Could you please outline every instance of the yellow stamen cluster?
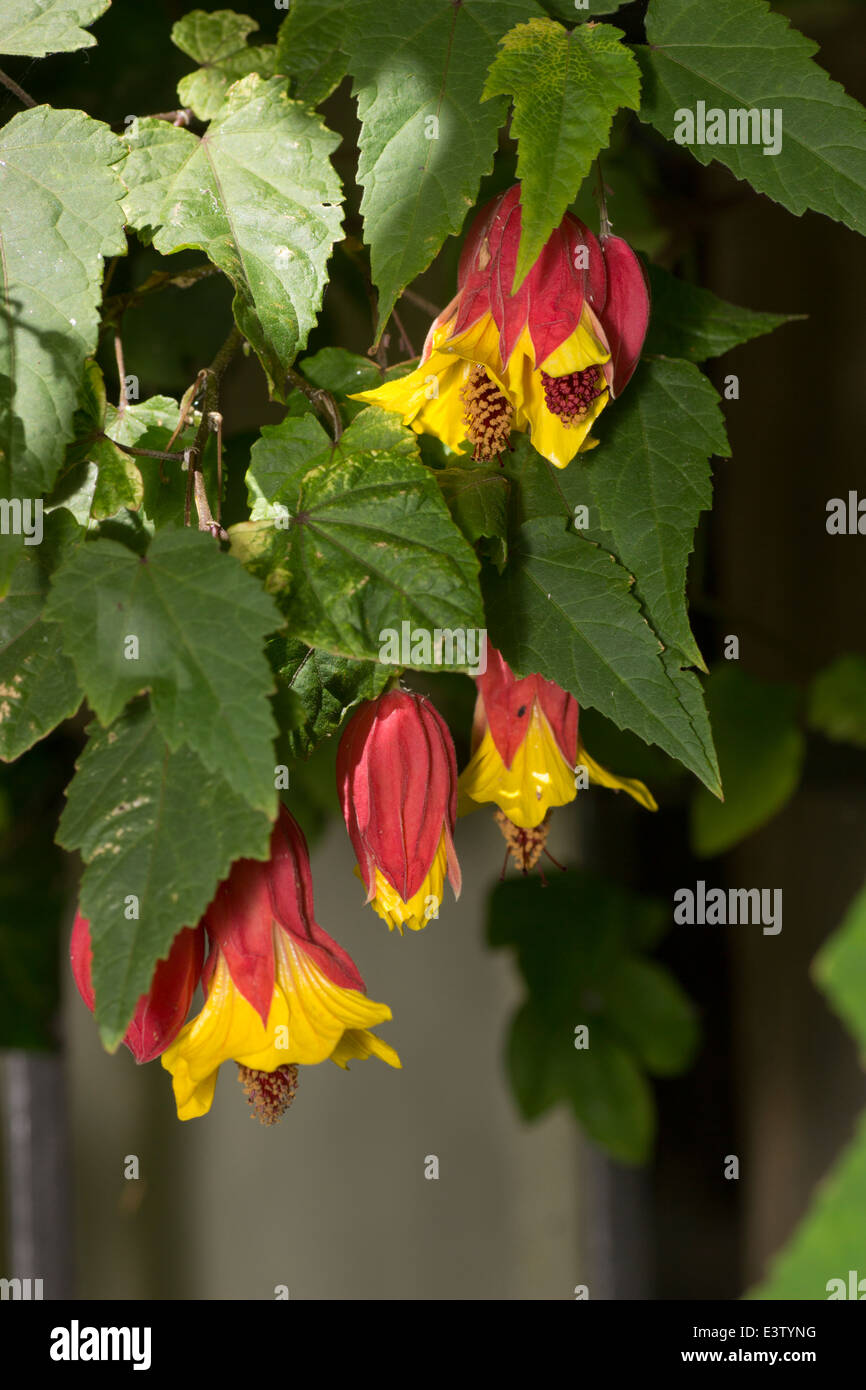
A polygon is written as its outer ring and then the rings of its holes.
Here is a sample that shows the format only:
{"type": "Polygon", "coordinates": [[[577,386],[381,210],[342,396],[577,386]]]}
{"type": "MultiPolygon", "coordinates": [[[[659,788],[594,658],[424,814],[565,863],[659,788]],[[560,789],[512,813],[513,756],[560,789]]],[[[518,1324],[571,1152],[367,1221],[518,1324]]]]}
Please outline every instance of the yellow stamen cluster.
{"type": "Polygon", "coordinates": [[[490,461],[500,456],[508,446],[514,414],[513,406],[481,365],[475,364],[470,371],[467,381],[460,393],[465,407],[464,419],[466,427],[466,437],[473,446],[473,457],[475,461],[490,461]]]}
{"type": "Polygon", "coordinates": [[[251,1118],[257,1117],[262,1124],[270,1126],[278,1122],[291,1104],[298,1084],[298,1068],[296,1064],[282,1065],[272,1072],[263,1072],[238,1063],[238,1079],[252,1108],[251,1118]]]}
{"type": "Polygon", "coordinates": [[[496,809],[495,818],[506,841],[514,866],[526,873],[535,866],[544,851],[549,829],[550,811],[540,824],[533,828],[528,829],[515,825],[502,810],[496,809]]]}

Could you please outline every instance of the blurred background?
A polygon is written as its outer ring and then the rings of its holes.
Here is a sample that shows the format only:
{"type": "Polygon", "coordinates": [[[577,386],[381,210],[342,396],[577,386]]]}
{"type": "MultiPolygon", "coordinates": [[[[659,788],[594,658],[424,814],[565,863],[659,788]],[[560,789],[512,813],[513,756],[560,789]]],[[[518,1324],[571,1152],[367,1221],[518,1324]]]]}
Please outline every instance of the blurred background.
{"type": "MultiPolygon", "coordinates": [[[[864,538],[826,533],[827,499],[866,489],[861,444],[866,432],[866,275],[856,234],[811,213],[798,220],[716,166],[706,170],[631,118],[618,123],[605,169],[614,228],[655,261],[736,304],[805,316],[707,366],[716,386],[735,374],[740,394],[724,404],[733,459],[714,463],[715,508],[700,529],[689,581],[694,629],[707,663],[724,782],[733,779],[742,825],[718,824],[674,765],[587,711],[580,728],[591,755],[623,775],[643,777],[661,804],[653,816],[613,793],[592,789],[555,815],[549,848],[556,859],[661,907],[667,929],[652,951],[691,999],[699,1032],[684,1071],[654,1080],[656,1137],[646,1164],[620,1163],[580,1128],[566,1103],[527,1123],[511,1093],[506,1038],[526,988],[510,949],[491,949],[487,934],[504,845],[487,808],[458,825],[464,892],[425,931],[398,938],[365,906],[334,793],[332,746],[292,770],[287,802],[312,837],[317,920],[352,953],[373,998],[389,1002],[395,1019],[381,1031],[402,1055],[401,1073],[371,1063],[306,1069],[290,1113],[272,1130],[250,1121],[245,1098],[226,1066],[209,1116],[183,1125],[176,1121],[169,1078],[157,1064],[138,1069],[126,1051],[107,1057],[66,966],[79,866],[51,843],[88,715],[84,712],[0,775],[0,984],[5,1051],[1,1082],[6,1135],[2,1272],[45,1277],[45,1293],[94,1298],[269,1299],[284,1285],[292,1298],[571,1298],[582,1284],[593,1298],[734,1298],[763,1281],[854,1133],[866,1096],[856,1042],[816,983],[812,962],[863,886],[866,843],[866,709],[856,660],[846,728],[816,714],[815,679],[843,657],[866,658],[864,538]],[[783,889],[783,931],[672,925],[673,892],[703,879],[709,885],[783,889]],[[53,1230],[52,1270],[10,1268],[16,1192],[47,1173],[42,1219],[53,1230]],[[26,1134],[28,1088],[40,1099],[35,1129],[26,1134]],[[739,662],[723,661],[728,636],[739,637],[739,662]],[[125,1178],[129,1155],[138,1157],[138,1179],[125,1178]],[[436,1155],[439,1179],[424,1177],[436,1155]]],[[[35,99],[83,109],[122,130],[125,115],[171,110],[187,61],[167,37],[187,6],[117,2],[95,28],[98,48],[8,68],[35,99]]],[[[179,396],[220,344],[230,324],[229,288],[212,277],[185,291],[155,296],[124,319],[126,368],[140,377],[141,393],[179,396]]],[[[348,232],[308,354],[332,344],[365,354],[373,338],[353,173],[354,104],[345,82],[325,106],[327,122],[346,136],[334,160],[349,190],[348,232]]],[[[225,381],[229,521],[242,516],[247,453],[260,425],[280,419],[253,358],[236,361],[225,381]]],[[[830,1],[780,7],[821,46],[820,62],[862,102],[866,8],[830,1]]],[[[474,691],[467,676],[412,680],[435,698],[466,761],[474,691]]],[[[413,292],[439,308],[452,296],[460,242],[453,238],[413,292]]],[[[162,258],[134,245],[114,273],[114,293],[139,285],[162,258]]],[[[848,1220],[866,1277],[866,1173],[848,1190],[848,1220]]],[[[783,1297],[821,1297],[827,1280],[848,1270],[817,1266],[776,1288],[783,1297]]],[[[404,297],[399,317],[414,351],[422,346],[430,312],[404,297]]],[[[282,16],[272,5],[245,4],[269,42],[282,16]]],[[[488,194],[513,182],[513,150],[506,139],[488,194]]],[[[588,926],[593,895],[574,895],[574,932],[588,926]]],[[[641,3],[622,9],[614,21],[639,37],[641,3]]],[[[389,362],[408,356],[392,323],[389,362]]],[[[116,375],[110,351],[101,358],[111,394],[116,375]]],[[[593,200],[583,193],[576,206],[594,226],[593,200]]],[[[536,879],[538,921],[545,920],[545,890],[536,879]]],[[[17,108],[3,92],[0,121],[17,108]]]]}

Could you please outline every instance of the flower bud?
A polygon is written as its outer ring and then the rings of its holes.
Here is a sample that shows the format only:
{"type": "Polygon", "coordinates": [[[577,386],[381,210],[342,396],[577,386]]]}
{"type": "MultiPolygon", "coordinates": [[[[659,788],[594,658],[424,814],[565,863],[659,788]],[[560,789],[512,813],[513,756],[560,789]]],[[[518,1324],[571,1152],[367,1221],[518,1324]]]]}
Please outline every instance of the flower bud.
{"type": "Polygon", "coordinates": [[[367,899],[390,928],[418,930],[439,913],[446,874],[457,897],[462,883],[453,841],[457,794],[456,757],[448,728],[431,703],[419,695],[401,690],[394,690],[361,706],[350,720],[341,739],[337,760],[337,785],[344,817],[358,863],[358,871],[367,889],[367,899]]]}

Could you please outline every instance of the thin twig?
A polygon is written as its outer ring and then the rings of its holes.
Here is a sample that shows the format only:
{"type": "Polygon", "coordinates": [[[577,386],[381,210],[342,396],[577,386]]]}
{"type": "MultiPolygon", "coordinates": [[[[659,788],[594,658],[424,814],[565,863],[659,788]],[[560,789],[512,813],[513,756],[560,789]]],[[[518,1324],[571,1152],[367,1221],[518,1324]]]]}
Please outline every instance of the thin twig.
{"type": "Polygon", "coordinates": [[[209,418],[210,427],[217,437],[217,523],[221,524],[221,502],[223,473],[222,458],[222,428],[223,418],[220,412],[212,412],[209,418]]]}
{"type": "Polygon", "coordinates": [[[202,369],[191,386],[186,390],[181,400],[178,422],[168,442],[169,449],[174,444],[185,428],[193,412],[194,401],[198,396],[207,375],[207,369],[202,369]]]}
{"type": "Polygon", "coordinates": [[[441,312],[440,308],[422,296],[418,295],[414,290],[407,288],[402,291],[402,296],[417,307],[436,318],[441,312]]]}
{"type": "Polygon", "coordinates": [[[114,347],[119,379],[118,415],[121,416],[125,413],[127,406],[126,379],[124,357],[122,341],[119,324],[114,335],[114,347]]]}
{"type": "Polygon", "coordinates": [[[289,368],[286,374],[286,379],[308,399],[319,414],[327,418],[331,428],[334,444],[338,441],[342,433],[342,421],[334,397],[326,390],[314,387],[298,372],[294,368],[289,368]]]}
{"type": "Polygon", "coordinates": [[[185,452],[175,452],[161,451],[123,444],[104,433],[100,433],[97,437],[111,443],[118,449],[126,454],[135,457],[139,456],[174,462],[182,462],[185,457],[185,452]]]}
{"type": "Polygon", "coordinates": [[[596,198],[599,206],[600,222],[600,236],[604,237],[611,233],[611,224],[608,214],[606,198],[606,192],[600,155],[596,159],[598,178],[598,186],[596,192],[596,198]]]}
{"type": "Polygon", "coordinates": [[[211,428],[211,416],[218,413],[220,381],[231,360],[244,341],[244,336],[235,325],[206,371],[200,423],[192,447],[188,450],[190,475],[188,481],[185,505],[185,525],[190,524],[190,482],[198,514],[199,530],[208,531],[217,539],[227,539],[227,534],[212,514],[201,470],[208,433],[211,428]]]}
{"type": "MultiPolygon", "coordinates": [[[[157,272],[153,274],[135,290],[111,296],[104,301],[104,325],[112,324],[129,308],[136,306],[151,294],[169,287],[184,289],[209,276],[221,273],[218,268],[210,262],[205,262],[185,270],[174,272],[157,272]]],[[[116,262],[112,262],[106,276],[105,289],[108,285],[116,262]]]]}
{"type": "Polygon", "coordinates": [[[24,89],[7,74],[0,69],[0,82],[17,97],[26,106],[32,108],[37,106],[38,104],[24,89]]]}
{"type": "Polygon", "coordinates": [[[408,336],[395,308],[392,311],[392,316],[399,332],[402,346],[408,353],[410,358],[415,358],[417,355],[408,336]]]}

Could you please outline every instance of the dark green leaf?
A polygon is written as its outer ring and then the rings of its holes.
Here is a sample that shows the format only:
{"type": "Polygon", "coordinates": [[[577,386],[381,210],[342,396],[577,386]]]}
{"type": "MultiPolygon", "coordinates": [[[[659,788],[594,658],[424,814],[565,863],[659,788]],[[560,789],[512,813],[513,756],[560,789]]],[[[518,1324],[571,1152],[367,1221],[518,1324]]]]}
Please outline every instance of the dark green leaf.
{"type": "Polygon", "coordinates": [[[276,71],[293,79],[293,94],[310,106],[317,106],[329,96],[346,74],[346,60],[338,45],[346,9],[345,0],[292,0],[290,11],[278,30],[276,71]]]}
{"type": "Polygon", "coordinates": [[[507,557],[507,511],[509,484],[499,469],[450,467],[436,471],[434,475],[455,522],[467,540],[472,544],[485,537],[495,542],[494,551],[500,571],[507,557]]]}
{"type": "MultiPolygon", "coordinates": [[[[393,661],[381,652],[389,633],[401,634],[404,622],[433,639],[434,631],[484,628],[477,578],[478,559],[453,523],[431,472],[418,461],[415,437],[384,411],[373,408],[363,411],[334,446],[314,419],[305,417],[262,429],[262,441],[254,446],[248,483],[257,499],[251,521],[231,528],[233,550],[278,596],[292,635],[310,645],[358,659],[393,661]]],[[[437,663],[402,659],[399,664],[434,670],[437,663]]]]}
{"type": "Polygon", "coordinates": [[[714,750],[701,714],[698,683],[672,661],[663,662],[659,643],[640,614],[639,604],[630,590],[630,578],[613,557],[553,517],[542,517],[526,523],[512,544],[509,565],[501,578],[488,572],[485,577],[485,595],[491,639],[519,675],[537,672],[571,692],[581,705],[593,706],[621,728],[628,728],[680,760],[714,792],[719,786],[714,750]]]}
{"type": "MultiPolygon", "coordinates": [[[[862,1233],[866,1222],[866,1114],[862,1115],[854,1139],[818,1188],[811,1206],[792,1239],[774,1261],[768,1277],[747,1296],[760,1300],[863,1299],[862,1233]],[[853,1289],[849,1273],[854,1270],[853,1289]]],[[[848,908],[844,921],[825,944],[812,964],[815,978],[857,1042],[862,1065],[866,1064],[866,889],[862,889],[848,908]]]]}
{"type": "Polygon", "coordinates": [[[636,594],[654,631],[667,647],[679,649],[688,664],[704,665],[690,628],[685,602],[686,569],[700,513],[712,505],[709,456],[730,454],[717,393],[706,377],[692,364],[676,360],[645,363],[624,399],[616,402],[600,423],[601,444],[587,463],[588,481],[598,508],[599,524],[611,539],[616,557],[636,578],[636,594]]]}
{"type": "Polygon", "coordinates": [[[671,1073],[683,1070],[695,1049],[696,1029],[693,1008],[665,970],[635,954],[635,949],[657,938],[663,907],[593,875],[572,871],[544,886],[536,877],[500,882],[490,900],[487,937],[493,946],[514,945],[529,995],[513,1021],[508,1050],[510,1078],[523,1115],[531,1120],[559,1101],[569,1102],[588,1134],[624,1162],[645,1161],[655,1129],[652,1096],[642,1069],[671,1073]]]}
{"type": "Polygon", "coordinates": [[[744,308],[729,303],[703,288],[685,281],[656,265],[648,264],[652,310],[644,352],[699,362],[722,355],[733,347],[770,332],[788,322],[804,319],[805,315],[771,313],[744,308]]]}
{"type": "Polygon", "coordinates": [[[808,718],[809,726],[832,740],[849,743],[861,748],[866,748],[866,659],[858,654],[848,654],[839,658],[813,678],[809,696],[808,718]]]}
{"type": "Polygon", "coordinates": [[[766,1279],[757,1287],[746,1294],[747,1298],[777,1302],[795,1300],[825,1300],[830,1296],[861,1299],[865,1296],[858,1286],[863,1274],[863,1230],[866,1223],[866,1119],[863,1115],[854,1138],[816,1192],[813,1204],[791,1241],[776,1258],[766,1279]],[[855,1271],[855,1291],[851,1292],[849,1271],[855,1271]]]}
{"type": "Polygon", "coordinates": [[[718,753],[725,801],[721,803],[699,788],[692,803],[691,832],[694,853],[707,856],[723,853],[770,820],[789,800],[799,784],[805,752],[805,740],[798,726],[800,699],[798,691],[790,686],[766,683],[741,671],[734,663],[716,667],[706,685],[706,698],[718,753]]]}
{"type": "Polygon", "coordinates": [[[302,722],[286,732],[291,750],[295,757],[306,757],[323,739],[331,736],[338,730],[349,711],[362,701],[374,699],[396,673],[395,669],[377,663],[352,661],[311,647],[295,639],[276,638],[277,651],[270,654],[288,688],[298,698],[302,722]]]}
{"type": "Polygon", "coordinates": [[[169,748],[145,702],[139,702],[106,731],[91,725],[91,736],[69,789],[57,839],[67,850],[79,849],[87,865],[81,884],[80,905],[91,926],[96,1014],[104,1044],[111,1049],[120,1041],[141,994],[149,988],[156,961],[166,955],[179,929],[197,924],[234,860],[241,857],[266,858],[270,833],[269,819],[236,791],[231,773],[208,770],[188,747],[169,748]]]}
{"type": "Polygon", "coordinates": [[[0,607],[0,756],[5,761],[13,760],[77,710],[82,698],[74,667],[61,649],[56,627],[43,621],[43,610],[51,576],[63,555],[73,548],[81,533],[70,516],[64,511],[44,515],[42,543],[30,545],[16,537],[18,555],[8,591],[0,607]]]}
{"type": "Polygon", "coordinates": [[[698,101],[725,113],[726,135],[731,133],[729,111],[768,111],[767,132],[756,143],[689,144],[692,154],[704,165],[717,158],[736,174],[798,215],[810,208],[841,221],[859,232],[866,232],[866,121],[863,108],[811,58],[818,46],[790,26],[787,17],[772,12],[765,0],[714,0],[711,14],[704,0],[650,0],[645,23],[648,46],[635,49],[643,72],[643,100],[640,115],[671,139],[679,129],[688,139],[685,112],[696,113],[698,101]],[[772,139],[774,112],[780,112],[781,144],[777,150],[772,139]]]}
{"type": "Polygon", "coordinates": [[[821,949],[813,964],[813,974],[835,1010],[840,1016],[857,1043],[862,1061],[866,1066],[866,962],[866,888],[863,888],[850,905],[842,923],[821,949]]]}
{"type": "Polygon", "coordinates": [[[344,8],[344,42],[362,124],[358,178],[364,190],[361,206],[374,281],[379,291],[379,333],[383,329],[402,290],[431,263],[447,236],[457,234],[477,197],[481,177],[490,171],[507,105],[500,97],[479,106],[487,70],[495,55],[497,41],[516,23],[544,13],[532,0],[465,0],[457,6],[450,0],[402,0],[398,8],[383,5],[380,0],[350,0],[344,8]]]}
{"type": "Polygon", "coordinates": [[[55,574],[45,616],[59,625],[64,649],[72,659],[90,703],[103,725],[115,719],[131,696],[149,688],[157,727],[173,751],[186,743],[212,772],[220,772],[251,805],[272,817],[276,810],[272,745],[275,729],[268,702],[273,683],[262,645],[265,635],[280,624],[273,603],[230,556],[221,554],[210,537],[198,532],[168,529],[158,533],[142,558],[117,542],[101,539],[79,547],[55,574]]]}

